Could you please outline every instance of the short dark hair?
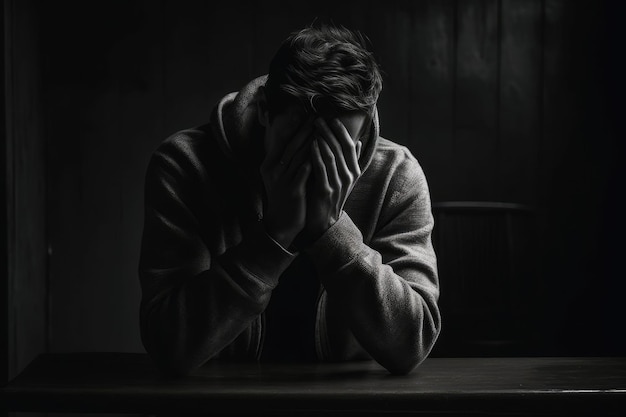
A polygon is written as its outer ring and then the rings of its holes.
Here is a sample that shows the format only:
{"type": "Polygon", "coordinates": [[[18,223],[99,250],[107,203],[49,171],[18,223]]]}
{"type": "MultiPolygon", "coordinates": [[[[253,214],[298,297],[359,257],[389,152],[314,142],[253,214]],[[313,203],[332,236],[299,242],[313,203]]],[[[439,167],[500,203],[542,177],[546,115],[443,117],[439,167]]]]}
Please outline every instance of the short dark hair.
{"type": "Polygon", "coordinates": [[[323,25],[319,27],[308,27],[293,33],[282,43],[270,64],[268,79],[265,86],[270,119],[289,104],[298,101],[309,111],[323,115],[334,114],[343,111],[363,111],[370,114],[373,110],[382,89],[382,79],[379,68],[372,54],[367,48],[365,38],[360,32],[334,26],[323,25]]]}

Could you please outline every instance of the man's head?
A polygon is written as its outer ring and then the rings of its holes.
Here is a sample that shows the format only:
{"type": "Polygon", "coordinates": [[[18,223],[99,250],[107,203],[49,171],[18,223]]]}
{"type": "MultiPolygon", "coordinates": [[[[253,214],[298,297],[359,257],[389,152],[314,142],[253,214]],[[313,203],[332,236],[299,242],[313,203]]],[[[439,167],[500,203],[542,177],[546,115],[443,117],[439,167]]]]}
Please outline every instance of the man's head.
{"type": "MultiPolygon", "coordinates": [[[[382,88],[382,78],[377,64],[371,52],[367,50],[365,40],[361,34],[341,27],[323,26],[318,28],[310,27],[293,33],[282,43],[270,64],[268,77],[259,106],[259,119],[266,128],[272,125],[285,140],[311,114],[327,118],[337,117],[351,125],[347,128],[356,139],[365,123],[372,114],[382,88]],[[273,123],[278,114],[281,120],[273,123]]],[[[280,138],[273,138],[281,142],[280,138]]]]}
{"type": "Polygon", "coordinates": [[[374,57],[366,48],[365,41],[361,34],[341,27],[323,26],[319,28],[309,27],[291,34],[282,44],[271,62],[265,90],[270,118],[295,101],[303,105],[307,112],[312,112],[325,117],[347,112],[358,112],[372,113],[382,87],[382,79],[374,57]]]}

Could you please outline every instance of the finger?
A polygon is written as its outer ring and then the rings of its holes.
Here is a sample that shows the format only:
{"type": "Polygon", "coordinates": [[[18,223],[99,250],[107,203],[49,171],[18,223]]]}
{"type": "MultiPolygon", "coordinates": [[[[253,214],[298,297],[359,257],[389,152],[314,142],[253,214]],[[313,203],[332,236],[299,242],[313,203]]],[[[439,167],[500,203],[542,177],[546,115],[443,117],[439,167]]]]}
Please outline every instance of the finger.
{"type": "Polygon", "coordinates": [[[325,192],[330,189],[330,185],[328,179],[327,170],[322,156],[318,138],[312,141],[311,161],[312,169],[311,171],[315,178],[315,182],[319,189],[325,192]]]}
{"type": "Polygon", "coordinates": [[[279,163],[281,155],[282,150],[280,145],[271,141],[270,141],[263,160],[262,165],[262,169],[267,171],[273,168],[279,163]]]}
{"type": "Polygon", "coordinates": [[[311,162],[306,162],[300,166],[296,175],[294,179],[294,187],[296,190],[303,191],[306,189],[306,184],[308,180],[309,176],[311,172],[311,162]]]}
{"type": "Polygon", "coordinates": [[[362,148],[363,147],[363,143],[362,141],[358,141],[356,147],[357,159],[360,159],[362,148]]]}
{"type": "Polygon", "coordinates": [[[350,171],[356,175],[359,174],[358,156],[356,152],[356,147],[354,137],[353,139],[345,126],[337,117],[328,122],[342,148],[347,167],[350,171]]]}
{"type": "Polygon", "coordinates": [[[312,139],[312,135],[309,135],[306,140],[303,146],[302,146],[295,152],[287,166],[284,176],[288,178],[292,178],[298,174],[298,172],[302,165],[310,159],[311,148],[310,143],[312,139]]]}
{"type": "Polygon", "coordinates": [[[327,176],[329,184],[332,190],[340,191],[341,187],[341,183],[342,184],[337,165],[341,157],[337,158],[334,154],[326,139],[322,139],[318,140],[321,153],[326,169],[327,176]]]}
{"type": "Polygon", "coordinates": [[[314,119],[314,115],[309,115],[307,119],[303,122],[291,140],[289,140],[284,149],[280,157],[280,162],[281,160],[285,166],[290,163],[294,156],[302,147],[306,145],[314,127],[313,123],[314,119]]]}
{"type": "Polygon", "coordinates": [[[263,162],[263,166],[266,171],[275,169],[276,168],[281,171],[287,168],[287,165],[291,158],[291,154],[302,144],[302,140],[308,136],[305,131],[308,127],[311,131],[313,128],[313,117],[309,116],[298,128],[293,135],[285,140],[271,140],[266,151],[265,157],[263,162]]]}
{"type": "Polygon", "coordinates": [[[346,161],[344,150],[338,139],[325,120],[321,119],[317,119],[315,122],[316,127],[321,133],[334,155],[336,168],[340,178],[347,182],[352,182],[352,177],[351,170],[346,161]]]}

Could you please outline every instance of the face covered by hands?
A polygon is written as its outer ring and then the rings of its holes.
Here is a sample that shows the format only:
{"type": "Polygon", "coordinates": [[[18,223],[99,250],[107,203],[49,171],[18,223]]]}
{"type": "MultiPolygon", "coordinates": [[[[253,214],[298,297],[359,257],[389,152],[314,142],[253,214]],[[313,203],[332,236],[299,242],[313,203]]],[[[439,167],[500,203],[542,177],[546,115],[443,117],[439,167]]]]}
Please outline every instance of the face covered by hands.
{"type": "Polygon", "coordinates": [[[311,172],[307,188],[306,225],[298,240],[300,245],[305,246],[315,241],[339,219],[346,201],[361,174],[359,159],[363,144],[360,135],[364,129],[367,117],[364,113],[355,112],[332,118],[316,118],[314,122],[315,128],[313,132],[310,147],[310,156],[311,172]]]}
{"type": "Polygon", "coordinates": [[[271,123],[266,123],[265,144],[266,155],[261,166],[261,175],[265,189],[266,201],[264,220],[267,232],[284,247],[288,248],[293,244],[298,249],[302,249],[316,240],[338,220],[347,199],[361,173],[358,161],[363,144],[360,139],[369,121],[367,114],[362,112],[351,112],[325,118],[305,113],[293,107],[275,117],[271,123]]]}

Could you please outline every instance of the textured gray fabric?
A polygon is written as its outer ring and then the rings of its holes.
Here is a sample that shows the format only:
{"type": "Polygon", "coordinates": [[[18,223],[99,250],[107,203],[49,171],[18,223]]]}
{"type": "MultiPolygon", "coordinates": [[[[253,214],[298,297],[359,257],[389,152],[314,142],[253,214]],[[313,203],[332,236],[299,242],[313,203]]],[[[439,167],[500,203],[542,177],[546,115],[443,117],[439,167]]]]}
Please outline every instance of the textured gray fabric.
{"type": "Polygon", "coordinates": [[[378,118],[374,118],[372,136],[363,150],[361,164],[365,169],[348,199],[341,217],[321,238],[301,253],[293,254],[283,249],[264,232],[260,218],[262,213],[258,167],[261,128],[256,119],[256,91],[266,78],[261,77],[253,81],[239,93],[226,96],[215,109],[209,124],[177,133],[163,142],[155,152],[147,170],[145,188],[145,219],[139,273],[142,290],[141,315],[142,340],[147,351],[165,373],[186,374],[212,358],[257,360],[262,352],[264,311],[285,270],[297,279],[298,268],[288,268],[298,256],[307,257],[320,281],[314,336],[317,355],[320,360],[374,359],[393,373],[407,373],[424,360],[434,345],[440,330],[440,316],[437,304],[439,293],[436,259],[431,242],[433,223],[428,186],[421,167],[408,149],[378,136],[378,118]]]}

